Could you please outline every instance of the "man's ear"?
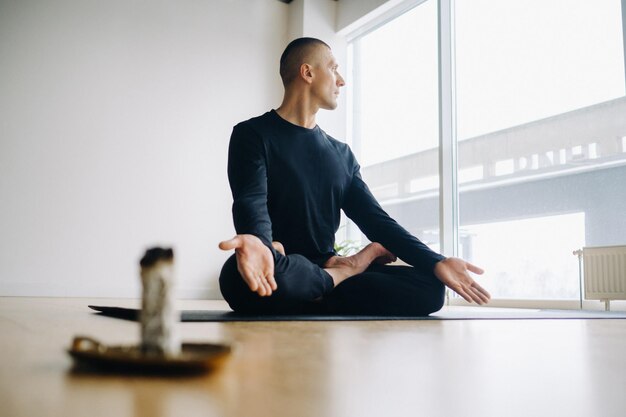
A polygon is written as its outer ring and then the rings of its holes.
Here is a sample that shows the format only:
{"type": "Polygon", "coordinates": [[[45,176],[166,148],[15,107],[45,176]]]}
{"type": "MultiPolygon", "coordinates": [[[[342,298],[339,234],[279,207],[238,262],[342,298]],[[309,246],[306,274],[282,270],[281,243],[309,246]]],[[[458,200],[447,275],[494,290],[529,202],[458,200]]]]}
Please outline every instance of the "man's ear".
{"type": "Polygon", "coordinates": [[[300,70],[300,75],[303,80],[307,83],[312,83],[313,77],[313,70],[311,65],[306,63],[301,65],[300,70]]]}

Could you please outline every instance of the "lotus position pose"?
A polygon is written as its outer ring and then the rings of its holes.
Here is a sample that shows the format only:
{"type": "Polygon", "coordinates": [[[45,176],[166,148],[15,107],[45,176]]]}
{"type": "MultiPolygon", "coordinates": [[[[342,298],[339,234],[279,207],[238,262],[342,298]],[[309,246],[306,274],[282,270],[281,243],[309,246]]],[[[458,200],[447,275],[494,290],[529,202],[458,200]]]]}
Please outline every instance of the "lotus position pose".
{"type": "Polygon", "coordinates": [[[481,269],[459,258],[447,258],[433,251],[403,228],[382,209],[362,179],[359,165],[349,147],[326,134],[315,122],[318,109],[335,110],[340,89],[345,84],[329,46],[316,38],[299,38],[290,43],[281,56],[280,73],[285,89],[283,103],[276,109],[234,126],[230,142],[228,160],[228,176],[234,200],[232,208],[236,237],[218,244],[222,250],[236,250],[222,268],[219,280],[223,297],[235,311],[251,313],[305,313],[384,315],[427,315],[440,309],[444,301],[444,284],[470,302],[485,304],[491,296],[469,276],[468,270],[481,275],[481,269]],[[339,226],[341,209],[356,224],[372,243],[353,256],[339,257],[334,250],[334,237],[339,226]],[[398,257],[410,266],[389,265],[398,257]]]}

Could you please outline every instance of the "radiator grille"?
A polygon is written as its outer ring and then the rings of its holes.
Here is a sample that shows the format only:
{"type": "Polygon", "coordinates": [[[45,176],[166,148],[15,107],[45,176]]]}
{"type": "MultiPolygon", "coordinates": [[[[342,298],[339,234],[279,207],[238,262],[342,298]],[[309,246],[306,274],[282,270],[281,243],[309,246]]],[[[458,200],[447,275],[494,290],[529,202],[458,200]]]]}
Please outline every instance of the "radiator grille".
{"type": "Polygon", "coordinates": [[[608,246],[606,247],[589,247],[583,248],[583,255],[585,286],[585,299],[608,300],[622,300],[626,299],[626,246],[608,246]]]}

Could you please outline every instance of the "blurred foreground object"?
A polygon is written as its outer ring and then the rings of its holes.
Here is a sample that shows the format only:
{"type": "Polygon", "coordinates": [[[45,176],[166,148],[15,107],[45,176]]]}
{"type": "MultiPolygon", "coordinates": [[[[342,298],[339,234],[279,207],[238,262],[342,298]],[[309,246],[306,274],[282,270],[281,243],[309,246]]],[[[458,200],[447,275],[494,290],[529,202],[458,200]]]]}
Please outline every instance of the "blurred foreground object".
{"type": "Polygon", "coordinates": [[[140,315],[141,337],[141,346],[144,353],[171,356],[178,355],[180,351],[180,342],[176,329],[176,325],[179,320],[179,315],[175,308],[175,291],[174,256],[172,249],[156,248],[148,249],[140,262],[141,269],[142,295],[142,306],[140,315]]]}

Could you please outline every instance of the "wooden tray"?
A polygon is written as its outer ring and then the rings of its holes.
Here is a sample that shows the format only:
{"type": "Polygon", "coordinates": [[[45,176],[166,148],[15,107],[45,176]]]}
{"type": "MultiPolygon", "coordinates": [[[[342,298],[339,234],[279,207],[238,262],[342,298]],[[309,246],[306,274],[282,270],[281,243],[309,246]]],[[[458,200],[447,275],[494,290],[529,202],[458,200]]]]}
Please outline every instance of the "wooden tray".
{"type": "Polygon", "coordinates": [[[92,338],[83,336],[77,336],[68,350],[69,355],[73,357],[77,365],[91,367],[106,371],[136,373],[146,372],[151,373],[194,373],[205,372],[218,366],[221,362],[232,350],[229,345],[200,343],[183,343],[179,355],[172,356],[152,354],[145,354],[139,346],[107,346],[92,338]]]}

